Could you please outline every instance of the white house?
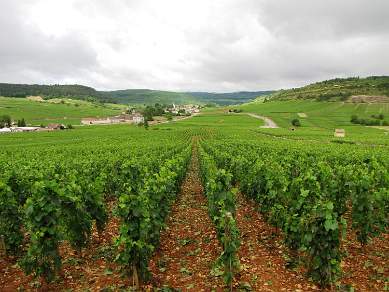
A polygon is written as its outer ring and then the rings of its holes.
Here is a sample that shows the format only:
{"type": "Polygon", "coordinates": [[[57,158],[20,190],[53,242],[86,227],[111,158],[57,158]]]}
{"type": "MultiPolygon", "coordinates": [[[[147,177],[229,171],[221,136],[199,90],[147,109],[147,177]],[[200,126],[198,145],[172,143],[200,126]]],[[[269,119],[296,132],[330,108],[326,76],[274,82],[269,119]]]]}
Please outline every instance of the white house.
{"type": "Polygon", "coordinates": [[[137,114],[134,114],[132,118],[133,122],[133,123],[137,124],[144,123],[144,118],[141,114],[135,113],[137,114]]]}
{"type": "Polygon", "coordinates": [[[335,129],[334,136],[335,137],[345,137],[346,135],[345,129],[335,129]]]}
{"type": "Polygon", "coordinates": [[[11,129],[9,128],[1,128],[0,130],[0,134],[5,133],[10,133],[11,131],[11,129]]]}

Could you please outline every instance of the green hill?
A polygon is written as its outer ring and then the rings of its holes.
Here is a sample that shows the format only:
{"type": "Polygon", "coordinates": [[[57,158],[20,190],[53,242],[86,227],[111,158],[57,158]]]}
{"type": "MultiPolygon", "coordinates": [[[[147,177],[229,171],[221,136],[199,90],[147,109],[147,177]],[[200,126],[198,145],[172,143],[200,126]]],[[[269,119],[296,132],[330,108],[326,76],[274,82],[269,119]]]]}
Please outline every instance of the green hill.
{"type": "Polygon", "coordinates": [[[189,104],[193,103],[198,104],[206,104],[211,103],[219,105],[227,105],[244,103],[254,99],[259,96],[271,93],[270,91],[248,92],[219,93],[199,92],[182,92],[164,91],[145,89],[132,89],[109,91],[98,91],[93,88],[81,85],[36,85],[0,83],[0,96],[22,98],[30,96],[40,96],[44,99],[62,98],[113,103],[132,104],[137,105],[161,103],[162,104],[189,104]]]}
{"type": "Polygon", "coordinates": [[[318,101],[313,99],[305,100],[289,99],[291,100],[274,100],[267,102],[253,102],[242,105],[239,108],[243,110],[242,114],[253,113],[270,118],[280,127],[273,129],[262,129],[258,128],[257,132],[265,133],[267,135],[300,140],[323,140],[330,141],[334,140],[334,129],[345,129],[346,133],[346,138],[341,140],[353,142],[362,141],[368,141],[373,144],[388,144],[389,127],[384,125],[389,125],[389,103],[356,103],[336,101],[329,102],[325,101],[318,101]],[[356,115],[359,119],[365,119],[370,121],[377,120],[374,116],[383,115],[382,126],[377,126],[373,127],[352,123],[351,118],[356,115]],[[291,121],[298,118],[302,126],[292,131],[291,121]]]}
{"type": "Polygon", "coordinates": [[[253,92],[243,91],[238,92],[226,93],[220,93],[198,92],[188,92],[188,93],[204,103],[213,103],[221,105],[228,105],[245,103],[250,101],[256,98],[261,96],[266,95],[273,93],[273,91],[257,91],[253,92]]]}
{"type": "Polygon", "coordinates": [[[362,102],[366,101],[381,102],[389,102],[389,95],[389,76],[372,76],[365,78],[354,77],[350,78],[338,78],[315,83],[299,88],[294,88],[286,90],[280,90],[267,97],[267,99],[280,100],[286,100],[297,99],[301,100],[310,99],[314,99],[320,101],[349,101],[362,102]]]}
{"type": "Polygon", "coordinates": [[[156,104],[154,103],[169,104],[173,103],[180,104],[198,103],[207,104],[211,103],[219,105],[227,105],[244,103],[254,99],[259,96],[270,94],[273,91],[243,92],[221,93],[199,92],[182,92],[160,91],[144,89],[131,89],[127,90],[122,90],[101,92],[101,94],[107,98],[123,103],[142,104],[156,104]]]}
{"type": "Polygon", "coordinates": [[[166,91],[162,91],[145,89],[126,89],[128,90],[105,91],[101,91],[100,94],[106,98],[113,101],[120,103],[127,104],[153,104],[157,103],[164,104],[173,104],[171,103],[180,104],[184,104],[197,103],[199,102],[196,98],[191,95],[186,93],[166,91]]]}
{"type": "Polygon", "coordinates": [[[68,98],[82,100],[104,100],[103,96],[97,91],[93,88],[81,85],[41,85],[35,84],[31,85],[25,84],[20,84],[0,83],[0,96],[10,97],[14,97],[23,98],[29,96],[40,96],[45,99],[58,98],[68,98]]]}
{"type": "Polygon", "coordinates": [[[57,103],[51,102],[57,100],[47,101],[35,101],[24,98],[10,98],[0,97],[0,116],[5,115],[9,115],[14,120],[16,120],[24,118],[28,124],[38,126],[42,124],[46,125],[50,123],[79,124],[81,119],[87,117],[102,117],[118,115],[126,108],[122,105],[96,103],[86,102],[88,101],[68,100],[64,99],[57,103]]]}

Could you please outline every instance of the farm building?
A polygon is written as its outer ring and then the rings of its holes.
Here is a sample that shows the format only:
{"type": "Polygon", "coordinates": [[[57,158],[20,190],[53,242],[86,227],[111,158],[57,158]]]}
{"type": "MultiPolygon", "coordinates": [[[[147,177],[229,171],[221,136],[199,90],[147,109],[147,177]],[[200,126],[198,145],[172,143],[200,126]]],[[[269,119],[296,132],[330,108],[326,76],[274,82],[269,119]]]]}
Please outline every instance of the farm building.
{"type": "Polygon", "coordinates": [[[0,133],[9,133],[26,132],[39,131],[42,129],[39,127],[11,127],[9,128],[4,128],[0,129],[0,133]]]}
{"type": "Polygon", "coordinates": [[[345,137],[346,133],[345,134],[345,129],[335,129],[334,136],[335,137],[345,137]]]}
{"type": "Polygon", "coordinates": [[[122,114],[117,116],[104,118],[85,118],[80,121],[84,125],[88,125],[107,124],[128,123],[136,123],[136,124],[144,122],[144,119],[142,115],[135,113],[137,114],[122,114]]]}
{"type": "Polygon", "coordinates": [[[10,133],[11,131],[11,129],[9,128],[0,128],[0,134],[3,133],[10,133]]]}
{"type": "Polygon", "coordinates": [[[81,120],[81,123],[84,125],[101,124],[110,124],[111,122],[110,118],[85,118],[81,120]]]}
{"type": "Polygon", "coordinates": [[[134,114],[133,113],[132,118],[133,123],[137,124],[144,123],[144,117],[140,114],[134,114]]]}
{"type": "Polygon", "coordinates": [[[65,125],[56,123],[51,123],[53,124],[48,124],[47,129],[55,130],[59,130],[67,128],[66,127],[65,125]]]}

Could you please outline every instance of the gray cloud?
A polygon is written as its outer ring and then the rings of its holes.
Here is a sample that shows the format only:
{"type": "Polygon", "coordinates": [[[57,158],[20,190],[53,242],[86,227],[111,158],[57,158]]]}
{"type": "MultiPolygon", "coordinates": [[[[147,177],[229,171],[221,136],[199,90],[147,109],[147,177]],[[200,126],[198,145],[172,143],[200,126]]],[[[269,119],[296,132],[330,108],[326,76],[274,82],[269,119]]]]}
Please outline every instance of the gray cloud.
{"type": "Polygon", "coordinates": [[[79,34],[68,34],[61,36],[49,36],[42,33],[37,28],[25,21],[24,14],[23,5],[17,5],[17,1],[4,1],[1,3],[0,16],[0,80],[3,82],[36,82],[41,83],[49,81],[52,82],[65,79],[69,77],[86,74],[98,68],[97,55],[93,49],[79,34]]]}
{"type": "Polygon", "coordinates": [[[53,0],[39,0],[19,1],[3,0],[0,8],[0,82],[13,82],[54,83],[73,82],[82,83],[104,89],[127,88],[146,88],[180,90],[201,90],[220,91],[274,89],[301,85],[314,81],[342,76],[386,75],[389,69],[389,2],[385,0],[322,0],[318,1],[306,0],[293,1],[287,0],[200,0],[192,1],[168,0],[164,1],[152,0],[116,0],[107,2],[102,0],[68,0],[64,11],[56,11],[53,0]]]}
{"type": "Polygon", "coordinates": [[[260,1],[258,7],[258,20],[272,32],[277,36],[288,38],[295,41],[304,41],[337,40],[346,38],[363,37],[368,37],[385,34],[389,34],[389,20],[388,16],[389,6],[389,2],[384,0],[344,0],[340,1],[334,0],[318,1],[302,0],[296,1],[279,0],[275,1],[260,1]]]}

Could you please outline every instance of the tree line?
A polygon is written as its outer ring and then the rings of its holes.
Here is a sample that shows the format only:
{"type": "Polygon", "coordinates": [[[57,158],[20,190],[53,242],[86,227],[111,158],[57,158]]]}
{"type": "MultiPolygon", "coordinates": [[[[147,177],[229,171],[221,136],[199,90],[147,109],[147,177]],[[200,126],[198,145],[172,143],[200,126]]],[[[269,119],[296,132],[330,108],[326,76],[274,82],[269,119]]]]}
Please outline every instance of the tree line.
{"type": "MultiPolygon", "coordinates": [[[[11,127],[13,125],[13,121],[11,117],[8,115],[3,115],[1,116],[0,117],[0,128],[9,127],[11,127]]],[[[20,127],[24,127],[26,126],[26,122],[24,118],[17,120],[17,126],[20,127]]]]}
{"type": "Polygon", "coordinates": [[[45,99],[48,99],[62,97],[91,101],[109,102],[113,103],[114,101],[93,88],[86,86],[80,85],[74,84],[76,85],[41,85],[33,84],[35,85],[20,84],[0,83],[0,96],[20,98],[24,98],[30,96],[40,96],[45,99]]]}

